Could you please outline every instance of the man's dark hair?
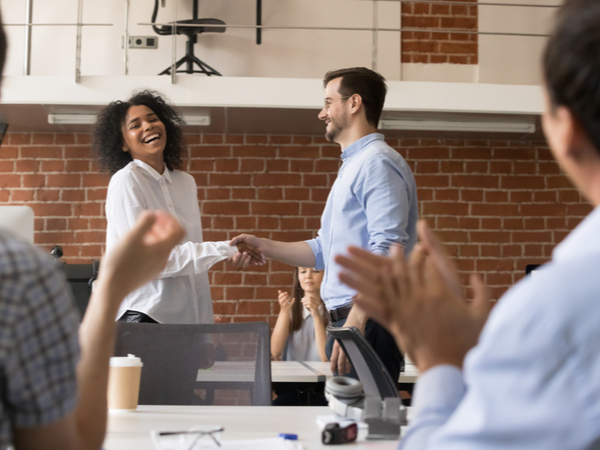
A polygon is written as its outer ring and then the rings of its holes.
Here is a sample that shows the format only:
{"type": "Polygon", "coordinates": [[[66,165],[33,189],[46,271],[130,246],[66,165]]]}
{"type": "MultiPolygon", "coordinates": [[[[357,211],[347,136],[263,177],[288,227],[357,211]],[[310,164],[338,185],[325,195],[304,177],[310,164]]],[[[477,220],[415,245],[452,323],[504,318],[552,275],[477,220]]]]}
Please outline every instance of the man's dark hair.
{"type": "Polygon", "coordinates": [[[185,148],[185,143],[181,126],[184,122],[181,116],[174,106],[170,105],[160,94],[154,91],[146,90],[134,94],[127,102],[116,101],[111,103],[99,113],[92,137],[92,151],[99,163],[101,170],[112,175],[133,160],[129,152],[123,152],[124,143],[122,129],[129,107],[143,105],[152,110],[165,126],[167,138],[165,149],[163,153],[164,162],[169,170],[179,169],[183,162],[182,155],[185,148]]]}
{"type": "Polygon", "coordinates": [[[569,109],[581,126],[595,147],[600,153],[600,2],[596,0],[567,0],[558,14],[556,25],[546,46],[543,62],[544,77],[552,108],[563,106],[569,109]]]}
{"type": "Polygon", "coordinates": [[[0,15],[0,78],[2,75],[6,57],[7,46],[7,42],[6,37],[4,30],[3,25],[1,14],[0,15]]]}
{"type": "Polygon", "coordinates": [[[325,88],[331,80],[341,77],[339,92],[343,97],[347,97],[357,94],[361,96],[365,109],[366,120],[370,124],[377,127],[383,108],[387,91],[384,77],[377,73],[369,69],[362,67],[356,67],[329,71],[326,74],[323,80],[325,88]]]}

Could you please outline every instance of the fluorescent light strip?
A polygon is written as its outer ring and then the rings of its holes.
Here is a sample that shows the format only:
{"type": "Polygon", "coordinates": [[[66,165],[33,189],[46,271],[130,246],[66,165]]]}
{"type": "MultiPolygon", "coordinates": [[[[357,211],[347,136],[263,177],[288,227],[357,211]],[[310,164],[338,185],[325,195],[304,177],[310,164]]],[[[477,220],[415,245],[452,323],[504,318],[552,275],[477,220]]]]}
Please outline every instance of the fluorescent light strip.
{"type": "Polygon", "coordinates": [[[449,121],[411,120],[403,120],[385,119],[380,121],[379,127],[384,130],[405,130],[428,131],[453,131],[476,132],[495,132],[518,133],[534,133],[536,128],[534,124],[529,123],[507,122],[471,122],[449,121]]]}
{"type": "MultiPolygon", "coordinates": [[[[97,115],[93,114],[48,114],[48,123],[53,124],[96,124],[97,115]]],[[[193,115],[188,116],[184,115],[183,118],[186,126],[206,126],[210,125],[210,115],[193,115]]]]}

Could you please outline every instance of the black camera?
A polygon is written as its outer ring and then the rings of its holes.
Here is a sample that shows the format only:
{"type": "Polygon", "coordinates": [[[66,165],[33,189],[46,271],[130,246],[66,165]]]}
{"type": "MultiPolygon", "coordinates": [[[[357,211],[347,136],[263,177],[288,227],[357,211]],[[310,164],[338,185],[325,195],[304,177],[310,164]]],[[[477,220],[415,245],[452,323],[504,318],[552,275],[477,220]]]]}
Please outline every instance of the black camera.
{"type": "Polygon", "coordinates": [[[344,427],[340,427],[339,423],[331,423],[326,425],[322,432],[322,443],[326,445],[338,445],[353,442],[357,439],[358,429],[356,423],[352,423],[344,427]]]}

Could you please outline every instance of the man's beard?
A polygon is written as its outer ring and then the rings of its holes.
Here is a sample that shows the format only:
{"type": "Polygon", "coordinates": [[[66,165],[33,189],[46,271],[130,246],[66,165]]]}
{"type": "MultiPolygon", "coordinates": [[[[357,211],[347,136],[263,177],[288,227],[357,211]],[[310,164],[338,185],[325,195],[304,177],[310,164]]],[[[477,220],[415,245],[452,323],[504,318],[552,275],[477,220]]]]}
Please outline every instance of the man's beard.
{"type": "Polygon", "coordinates": [[[345,116],[341,116],[338,120],[334,120],[330,121],[331,127],[330,131],[326,131],[325,137],[328,142],[336,142],[337,144],[337,139],[340,135],[347,125],[347,120],[345,116]]]}

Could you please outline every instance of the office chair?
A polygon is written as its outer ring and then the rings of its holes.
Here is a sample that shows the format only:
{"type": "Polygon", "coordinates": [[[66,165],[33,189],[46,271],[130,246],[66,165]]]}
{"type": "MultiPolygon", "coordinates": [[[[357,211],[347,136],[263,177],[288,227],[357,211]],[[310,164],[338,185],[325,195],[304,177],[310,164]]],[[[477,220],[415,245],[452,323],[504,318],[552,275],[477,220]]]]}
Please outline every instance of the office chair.
{"type": "Polygon", "coordinates": [[[79,314],[80,320],[82,320],[87,308],[91,296],[92,288],[92,282],[96,279],[98,270],[99,261],[93,261],[93,264],[67,264],[65,263],[60,266],[66,276],[72,295],[72,297],[79,314]]]}
{"type": "MultiPolygon", "coordinates": [[[[194,46],[197,42],[197,35],[203,33],[223,33],[226,31],[225,22],[217,19],[208,18],[202,19],[198,19],[198,0],[194,0],[193,7],[193,19],[177,21],[175,24],[188,25],[183,27],[175,27],[176,34],[181,35],[186,35],[188,38],[186,44],[186,55],[177,61],[175,67],[176,73],[186,73],[190,74],[197,73],[203,73],[210,77],[212,75],[221,76],[221,74],[210,66],[195,56],[194,51],[194,46]],[[185,70],[176,70],[185,63],[186,65],[185,70]],[[206,27],[206,25],[224,25],[221,27],[206,27]],[[198,66],[200,70],[194,70],[194,63],[198,66]]],[[[160,35],[173,35],[173,27],[169,25],[163,26],[153,26],[154,31],[160,35]]],[[[159,0],[155,0],[155,4],[151,22],[155,24],[158,12],[159,0]]],[[[170,66],[163,71],[158,75],[163,75],[170,74],[172,67],[170,66]]],[[[165,7],[165,0],[162,0],[162,6],[165,7]]]]}
{"type": "Polygon", "coordinates": [[[333,327],[329,325],[327,329],[328,334],[338,341],[340,345],[352,364],[363,386],[363,390],[367,396],[376,396],[382,399],[392,397],[399,397],[397,382],[392,380],[383,363],[379,357],[361,333],[354,327],[345,328],[341,327],[333,327]]]}
{"type": "Polygon", "coordinates": [[[141,358],[143,364],[140,387],[139,404],[188,405],[242,405],[271,406],[271,382],[269,325],[265,322],[187,325],[132,323],[118,322],[114,356],[133,354],[141,358]]]}

